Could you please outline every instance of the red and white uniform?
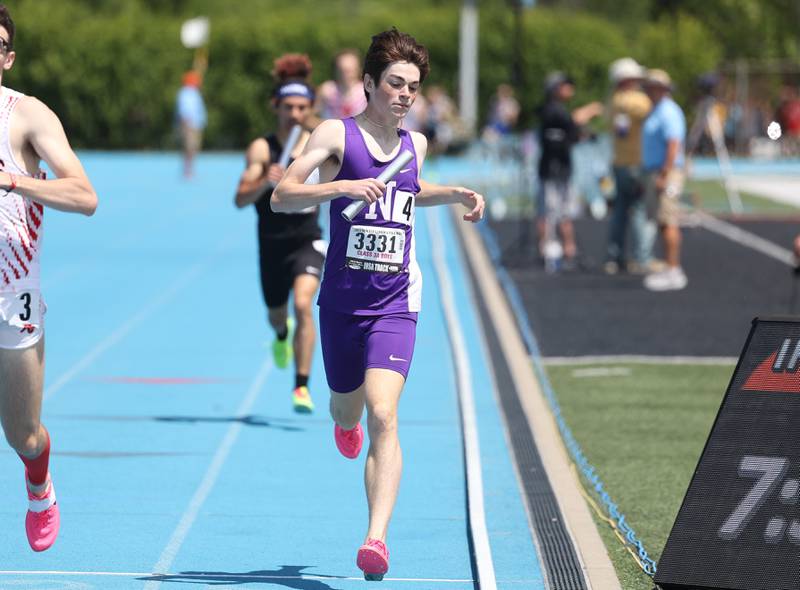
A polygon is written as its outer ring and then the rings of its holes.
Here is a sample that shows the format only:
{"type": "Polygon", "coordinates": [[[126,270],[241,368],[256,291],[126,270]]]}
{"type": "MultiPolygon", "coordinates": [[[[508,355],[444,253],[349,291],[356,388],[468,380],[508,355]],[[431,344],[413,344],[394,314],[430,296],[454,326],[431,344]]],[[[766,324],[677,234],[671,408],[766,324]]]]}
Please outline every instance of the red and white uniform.
{"type": "MultiPolygon", "coordinates": [[[[23,348],[38,340],[41,335],[44,307],[40,293],[40,253],[42,241],[43,206],[15,192],[4,193],[0,188],[0,348],[23,348]]],[[[10,145],[9,126],[15,107],[25,95],[3,86],[0,92],[0,170],[19,176],[31,176],[15,158],[10,145]]]]}
{"type": "MultiPolygon", "coordinates": [[[[23,196],[11,192],[0,197],[0,292],[12,292],[29,289],[39,289],[40,275],[40,264],[39,257],[42,239],[43,206],[23,196]]],[[[9,134],[9,123],[16,105],[25,95],[3,86],[0,95],[0,170],[19,176],[30,176],[16,160],[11,149],[9,134]]]]}

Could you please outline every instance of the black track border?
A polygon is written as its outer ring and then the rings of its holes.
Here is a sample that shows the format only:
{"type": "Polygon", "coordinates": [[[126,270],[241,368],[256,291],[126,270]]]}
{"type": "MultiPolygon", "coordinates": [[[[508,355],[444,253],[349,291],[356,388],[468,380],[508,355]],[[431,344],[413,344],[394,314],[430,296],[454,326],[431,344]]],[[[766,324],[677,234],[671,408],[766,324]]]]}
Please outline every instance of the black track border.
{"type": "MultiPolygon", "coordinates": [[[[512,455],[527,503],[531,524],[545,570],[546,584],[550,590],[588,590],[582,567],[570,535],[567,529],[520,400],[520,395],[514,384],[510,368],[502,352],[498,333],[491,321],[486,301],[479,295],[480,291],[474,269],[465,253],[465,243],[460,229],[456,226],[455,231],[461,247],[462,258],[468,271],[470,286],[491,361],[494,382],[512,451],[512,455]]],[[[481,236],[480,247],[487,251],[481,236]]],[[[450,223],[461,223],[450,216],[450,223]]]]}

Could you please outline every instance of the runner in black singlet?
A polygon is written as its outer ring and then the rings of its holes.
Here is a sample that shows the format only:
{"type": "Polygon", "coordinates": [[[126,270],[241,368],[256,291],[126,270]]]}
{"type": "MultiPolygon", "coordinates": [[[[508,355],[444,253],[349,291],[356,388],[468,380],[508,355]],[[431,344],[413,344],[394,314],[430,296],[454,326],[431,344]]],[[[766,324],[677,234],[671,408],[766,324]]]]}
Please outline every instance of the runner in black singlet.
{"type": "MultiPolygon", "coordinates": [[[[262,291],[268,310],[269,323],[277,335],[272,347],[275,364],[284,369],[295,356],[295,386],[292,396],[294,409],[302,414],[313,411],[313,402],[307,389],[316,334],[312,313],[312,302],[319,285],[326,247],[318,221],[318,207],[291,214],[273,212],[270,207],[270,196],[285,171],[278,163],[293,129],[297,125],[307,127],[313,115],[314,90],[308,81],[312,67],[307,55],[288,54],[276,59],[273,74],[277,82],[271,103],[277,117],[277,131],[253,141],[247,149],[245,169],[238,185],[235,202],[239,209],[254,203],[258,216],[258,234],[262,291]],[[289,292],[293,293],[295,323],[288,313],[289,292]]],[[[292,152],[293,156],[301,153],[310,134],[304,128],[292,152]]]]}

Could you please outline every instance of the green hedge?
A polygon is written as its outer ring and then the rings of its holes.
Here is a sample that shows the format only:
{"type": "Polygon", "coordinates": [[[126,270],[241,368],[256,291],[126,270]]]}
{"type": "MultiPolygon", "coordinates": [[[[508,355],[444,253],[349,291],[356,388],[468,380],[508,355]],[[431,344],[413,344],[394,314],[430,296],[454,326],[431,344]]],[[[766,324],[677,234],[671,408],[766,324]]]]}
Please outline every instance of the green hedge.
{"type": "MultiPolygon", "coordinates": [[[[74,1],[28,0],[11,7],[17,26],[17,65],[5,75],[5,84],[40,98],[59,114],[74,145],[84,148],[107,149],[133,148],[140,150],[174,146],[173,119],[174,101],[182,72],[191,65],[192,52],[179,46],[179,31],[189,6],[186,0],[169,3],[99,0],[74,1]]],[[[394,25],[413,34],[429,47],[433,63],[429,82],[442,84],[455,94],[457,88],[459,16],[458,3],[410,1],[407,9],[399,11],[385,3],[355,2],[357,14],[349,19],[343,2],[309,3],[304,0],[270,10],[253,10],[254,2],[225,3],[227,11],[212,16],[209,68],[204,90],[210,117],[205,146],[217,149],[239,149],[273,123],[268,104],[273,58],[290,51],[308,52],[315,64],[314,80],[318,83],[331,76],[331,57],[341,47],[367,48],[371,34],[394,25]]],[[[517,93],[528,116],[542,100],[542,78],[552,69],[566,69],[578,81],[576,103],[607,96],[607,64],[628,53],[648,64],[672,71],[683,88],[697,74],[714,66],[721,52],[700,23],[685,17],[677,23],[662,21],[642,28],[634,44],[617,24],[595,17],[536,8],[524,12],[523,85],[517,93]],[[676,25],[681,43],[674,42],[676,25]]],[[[505,1],[480,2],[480,102],[482,115],[497,84],[512,80],[514,19],[505,1]]]]}

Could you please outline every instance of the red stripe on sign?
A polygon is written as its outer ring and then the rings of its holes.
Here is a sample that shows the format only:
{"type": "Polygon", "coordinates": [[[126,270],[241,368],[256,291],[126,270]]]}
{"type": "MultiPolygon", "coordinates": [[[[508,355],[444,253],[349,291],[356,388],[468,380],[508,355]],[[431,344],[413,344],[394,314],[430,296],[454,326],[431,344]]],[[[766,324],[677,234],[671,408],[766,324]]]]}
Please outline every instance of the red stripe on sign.
{"type": "Polygon", "coordinates": [[[124,376],[110,376],[104,377],[86,378],[87,381],[106,383],[139,384],[159,385],[210,384],[233,383],[240,380],[232,379],[209,377],[146,377],[124,376]]]}
{"type": "Polygon", "coordinates": [[[777,371],[773,369],[778,353],[777,351],[757,366],[748,378],[743,387],[744,390],[781,392],[790,393],[800,393],[800,371],[794,372],[789,372],[782,370],[777,371]]]}

